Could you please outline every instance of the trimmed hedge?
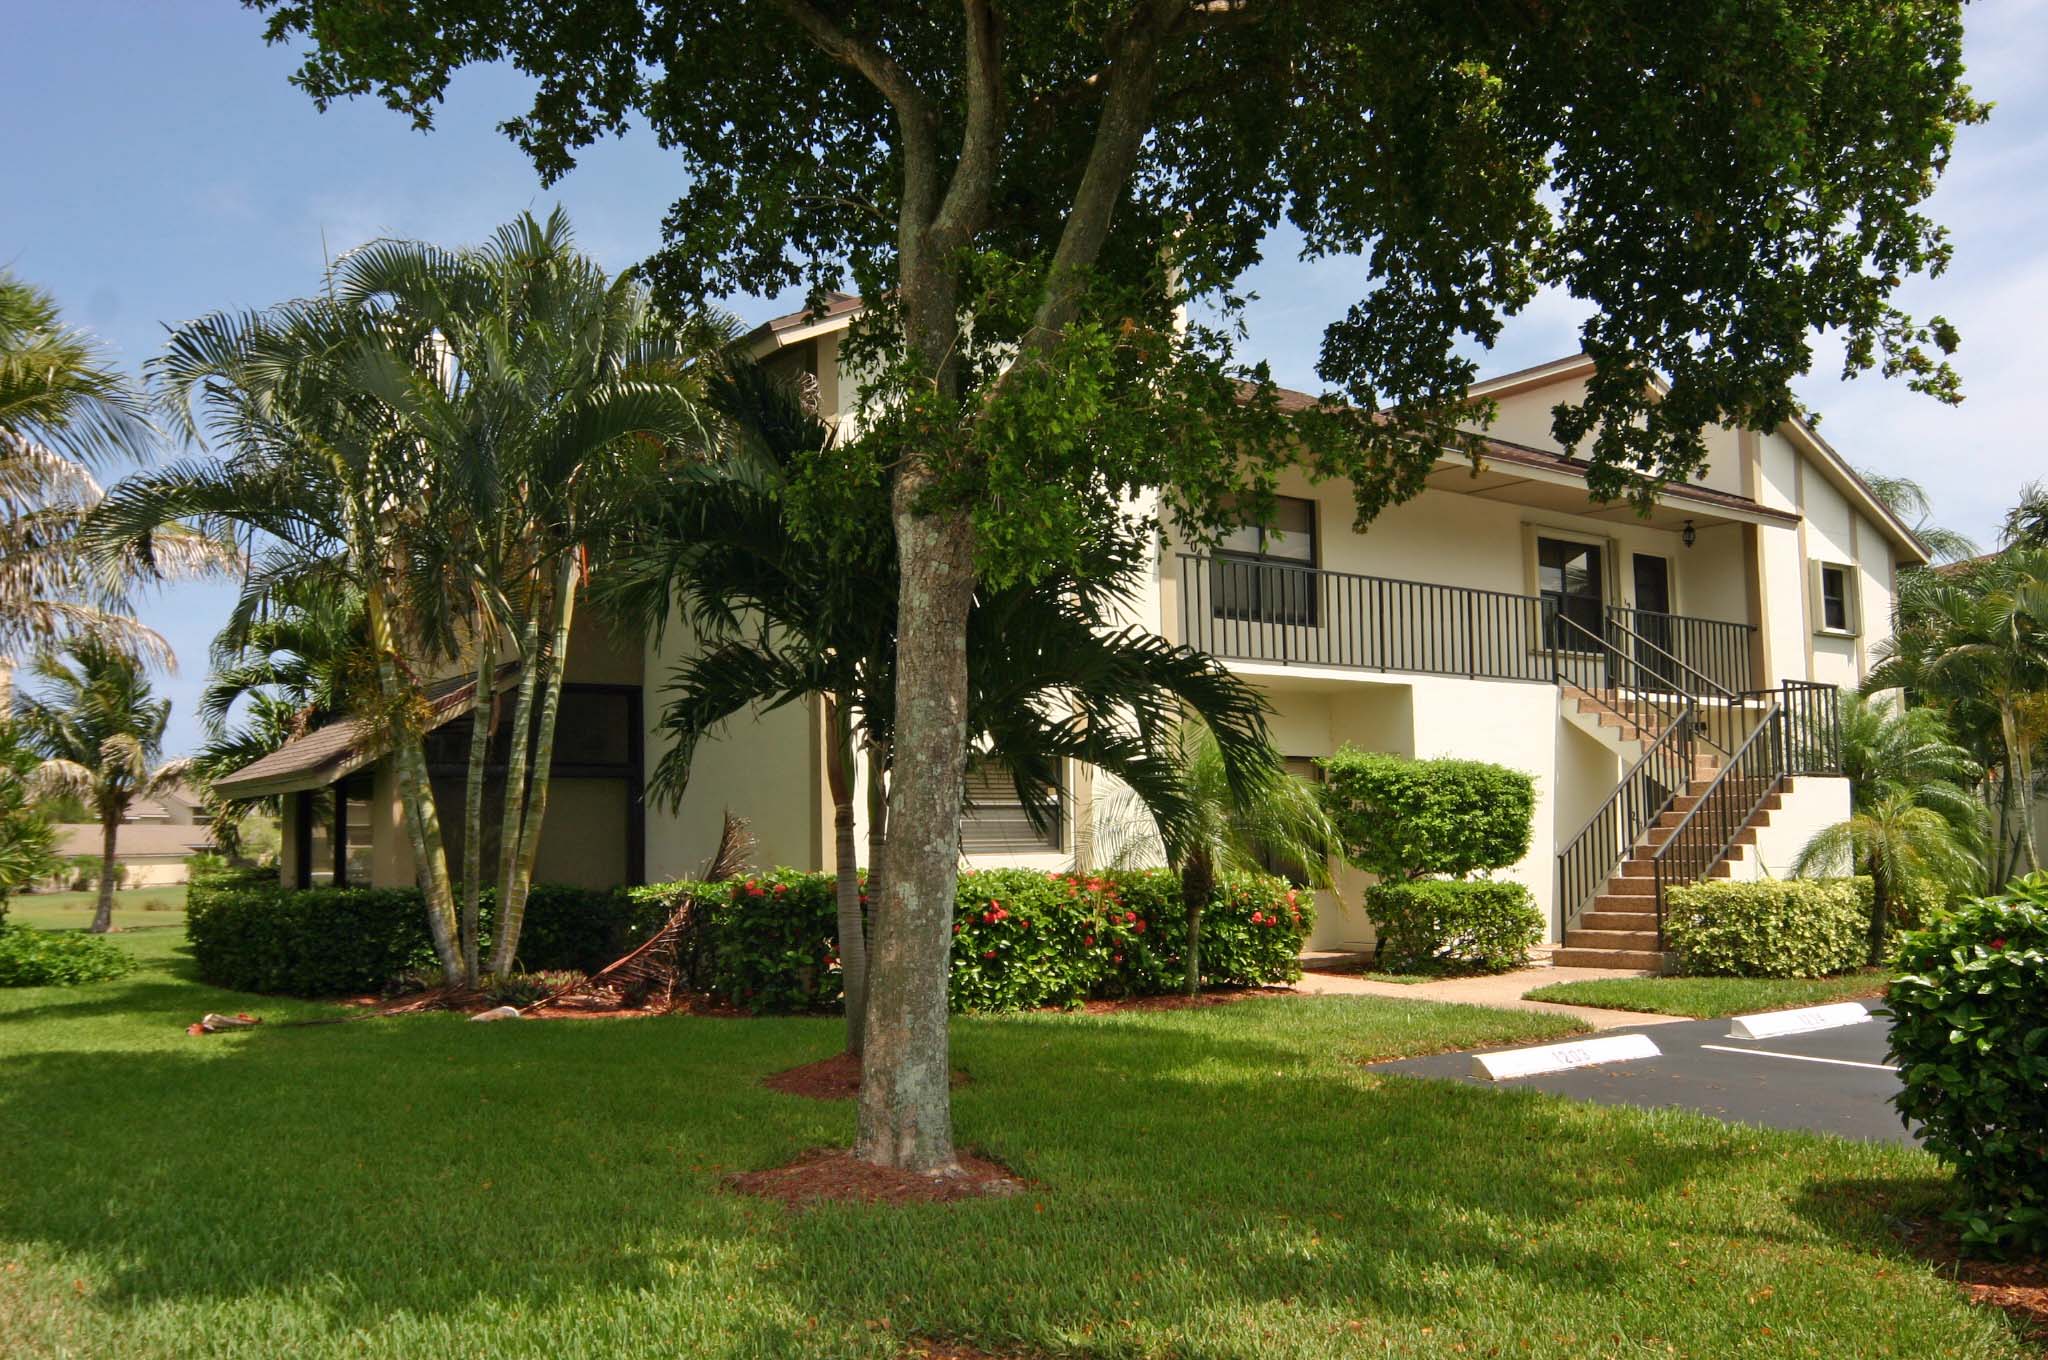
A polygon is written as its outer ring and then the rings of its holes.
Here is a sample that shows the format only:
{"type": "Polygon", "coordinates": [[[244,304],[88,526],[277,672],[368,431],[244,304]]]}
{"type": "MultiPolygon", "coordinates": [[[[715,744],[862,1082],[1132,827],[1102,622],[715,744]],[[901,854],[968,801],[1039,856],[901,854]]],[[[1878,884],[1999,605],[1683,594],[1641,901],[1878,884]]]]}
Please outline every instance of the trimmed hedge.
{"type": "Polygon", "coordinates": [[[1922,1142],[1953,1169],[1961,1207],[1950,1216],[1960,1224],[1966,1247],[1995,1255],[2048,1253],[2048,873],[2037,872],[2011,884],[2004,894],[1977,900],[1901,939],[1895,959],[1901,974],[1889,987],[1890,1053],[1904,1084],[1894,1101],[1906,1121],[1923,1125],[1922,1142]]]}
{"type": "Polygon", "coordinates": [[[1462,759],[1414,759],[1360,750],[1348,745],[1318,762],[1324,771],[1323,798],[1351,863],[1387,880],[1438,874],[1456,877],[1517,864],[1528,854],[1531,844],[1535,796],[1532,776],[1497,764],[1462,759]]]}
{"type": "Polygon", "coordinates": [[[1857,967],[1867,948],[1869,886],[1851,879],[1792,879],[1739,882],[1713,881],[1674,887],[1667,892],[1666,936],[1675,971],[1688,975],[1760,977],[1822,977],[1857,967]]]}
{"type": "Polygon", "coordinates": [[[1544,923],[1527,887],[1514,881],[1421,879],[1378,883],[1367,890],[1367,910],[1377,930],[1379,966],[1394,972],[1428,972],[1502,973],[1521,966],[1543,935],[1544,923]]]}
{"type": "MultiPolygon", "coordinates": [[[[237,990],[310,996],[376,992],[408,971],[435,966],[421,895],[416,889],[340,888],[284,889],[269,871],[241,871],[200,877],[187,891],[187,934],[203,981],[237,990]]],[[[519,959],[525,971],[593,971],[630,949],[637,916],[635,904],[622,892],[535,884],[522,926],[519,959]]],[[[487,891],[483,901],[485,949],[494,902],[487,891]]]]}
{"type": "MultiPolygon", "coordinates": [[[[1083,876],[996,869],[960,875],[950,987],[955,1010],[990,1011],[1076,1004],[1086,998],[1162,994],[1182,987],[1186,925],[1176,877],[1162,869],[1083,876]]],[[[754,1013],[794,1013],[834,1009],[841,1001],[833,875],[781,869],[725,884],[678,882],[605,893],[536,885],[522,933],[520,956],[525,969],[595,971],[659,928],[683,896],[695,895],[705,906],[679,963],[689,984],[754,1013]]],[[[236,989],[314,995],[375,991],[402,974],[434,963],[416,890],[331,888],[290,891],[245,877],[197,884],[188,898],[188,931],[205,980],[236,989]]],[[[1227,875],[1203,915],[1203,976],[1210,983],[1255,986],[1299,977],[1298,951],[1313,923],[1313,906],[1280,878],[1227,875]]]]}
{"type": "Polygon", "coordinates": [[[75,931],[50,932],[23,926],[0,926],[0,987],[70,986],[119,978],[134,969],[132,957],[105,938],[75,931]]]}

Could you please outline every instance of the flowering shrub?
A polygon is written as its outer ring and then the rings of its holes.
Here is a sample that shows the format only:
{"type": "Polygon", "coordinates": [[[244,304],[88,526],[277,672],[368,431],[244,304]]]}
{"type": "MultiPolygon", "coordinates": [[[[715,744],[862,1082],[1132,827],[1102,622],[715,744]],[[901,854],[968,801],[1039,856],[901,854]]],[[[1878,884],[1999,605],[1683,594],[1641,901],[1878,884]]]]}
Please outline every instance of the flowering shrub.
{"type": "MultiPolygon", "coordinates": [[[[1186,918],[1175,877],[1164,869],[1080,875],[1009,869],[961,874],[955,910],[950,996],[955,1011],[994,1011],[1077,1004],[1086,998],[1162,994],[1181,987],[1186,918]]],[[[700,986],[735,1005],[761,1014],[835,1009],[841,1001],[833,876],[781,869],[729,885],[673,884],[634,891],[643,902],[670,901],[695,890],[715,905],[705,914],[700,986]]],[[[1298,978],[1298,950],[1313,922],[1312,904],[1280,880],[1261,875],[1227,878],[1204,915],[1203,973],[1209,982],[1252,985],[1298,978]]]]}
{"type": "Polygon", "coordinates": [[[2048,1253],[2048,873],[2038,872],[2011,883],[2005,893],[1970,903],[1901,939],[1895,959],[1901,974],[1889,986],[1891,1060],[1901,1068],[1902,1090],[1894,1099],[1904,1119],[1921,1125],[1924,1144],[1954,1169],[1963,1242],[1972,1249],[1996,1255],[2048,1253]]]}

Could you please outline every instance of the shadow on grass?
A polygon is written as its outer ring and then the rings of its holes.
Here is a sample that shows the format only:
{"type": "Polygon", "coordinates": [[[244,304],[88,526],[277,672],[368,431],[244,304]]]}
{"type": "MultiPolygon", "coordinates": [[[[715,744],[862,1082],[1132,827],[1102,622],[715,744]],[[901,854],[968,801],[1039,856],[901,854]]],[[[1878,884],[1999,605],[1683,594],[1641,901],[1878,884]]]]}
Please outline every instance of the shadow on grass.
{"type": "MultiPolygon", "coordinates": [[[[1597,1297],[1630,1288],[1636,1269],[1593,1236],[1552,1231],[1593,1204],[1643,1204],[1719,1156],[1714,1136],[1680,1137],[1557,1102],[1361,1075],[1318,1047],[1352,1021],[1328,1007],[1246,1002],[1221,1024],[1198,1017],[963,1021],[955,1053],[975,1082],[955,1095],[960,1140],[997,1156],[1042,1187],[1018,1200],[892,1210],[828,1206],[799,1216],[721,1191],[725,1173],[783,1163],[808,1146],[847,1141],[854,1112],[766,1092],[758,1077],[832,1052],[839,1022],[673,1020],[470,1026],[455,1016],[253,1033],[206,1041],[235,1051],[37,1053],[6,1061],[0,1123],[15,1188],[0,1205],[0,1239],[39,1241],[95,1260],[107,1274],[100,1307],[289,1296],[308,1301],[334,1326],[365,1327],[394,1314],[441,1315],[488,1302],[527,1311],[641,1290],[683,1290],[773,1352],[807,1318],[892,1316],[904,1332],[1029,1337],[1071,1320],[1308,1302],[1412,1318],[1441,1311],[1472,1263],[1527,1286],[1597,1297]]],[[[191,988],[132,988],[126,1006],[156,1006],[191,988]]]]}

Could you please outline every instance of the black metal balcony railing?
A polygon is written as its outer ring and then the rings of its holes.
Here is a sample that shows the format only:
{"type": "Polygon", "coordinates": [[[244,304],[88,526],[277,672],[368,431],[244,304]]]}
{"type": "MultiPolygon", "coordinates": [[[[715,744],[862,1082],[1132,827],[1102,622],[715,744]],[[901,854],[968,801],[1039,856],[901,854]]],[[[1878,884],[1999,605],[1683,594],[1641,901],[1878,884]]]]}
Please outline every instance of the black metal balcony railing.
{"type": "MultiPolygon", "coordinates": [[[[1647,684],[1688,674],[1727,693],[1750,690],[1751,626],[1612,606],[1605,609],[1598,639],[1585,635],[1594,621],[1561,620],[1554,603],[1540,596],[1340,572],[1232,557],[1185,554],[1178,560],[1182,641],[1215,656],[1240,660],[1544,682],[1557,678],[1559,655],[1624,657],[1626,672],[1647,684]]],[[[1594,689],[1637,679],[1595,675],[1582,660],[1574,666],[1574,681],[1594,689]]]]}

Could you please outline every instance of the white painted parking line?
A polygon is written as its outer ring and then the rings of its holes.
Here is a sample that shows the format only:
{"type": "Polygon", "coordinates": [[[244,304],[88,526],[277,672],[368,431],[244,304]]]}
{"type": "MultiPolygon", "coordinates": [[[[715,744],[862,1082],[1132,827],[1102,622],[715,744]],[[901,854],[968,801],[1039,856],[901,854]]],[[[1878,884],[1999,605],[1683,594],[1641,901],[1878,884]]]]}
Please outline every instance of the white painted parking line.
{"type": "Polygon", "coordinates": [[[1757,1040],[1873,1022],[1876,1017],[1855,1001],[1735,1017],[1731,1022],[1730,1038],[1757,1040]]]}
{"type": "Polygon", "coordinates": [[[1628,1034],[1539,1047],[1473,1055],[1474,1075],[1495,1081],[1565,1071],[1602,1064],[1661,1056],[1661,1052],[1646,1034],[1628,1034]]]}
{"type": "Polygon", "coordinates": [[[1703,1044],[1699,1047],[1704,1050],[1766,1057],[1813,1063],[1896,1072],[1899,1068],[1886,1064],[1856,1061],[1808,1055],[1794,1054],[1751,1048],[1740,1048],[1711,1044],[1703,1044]]]}

